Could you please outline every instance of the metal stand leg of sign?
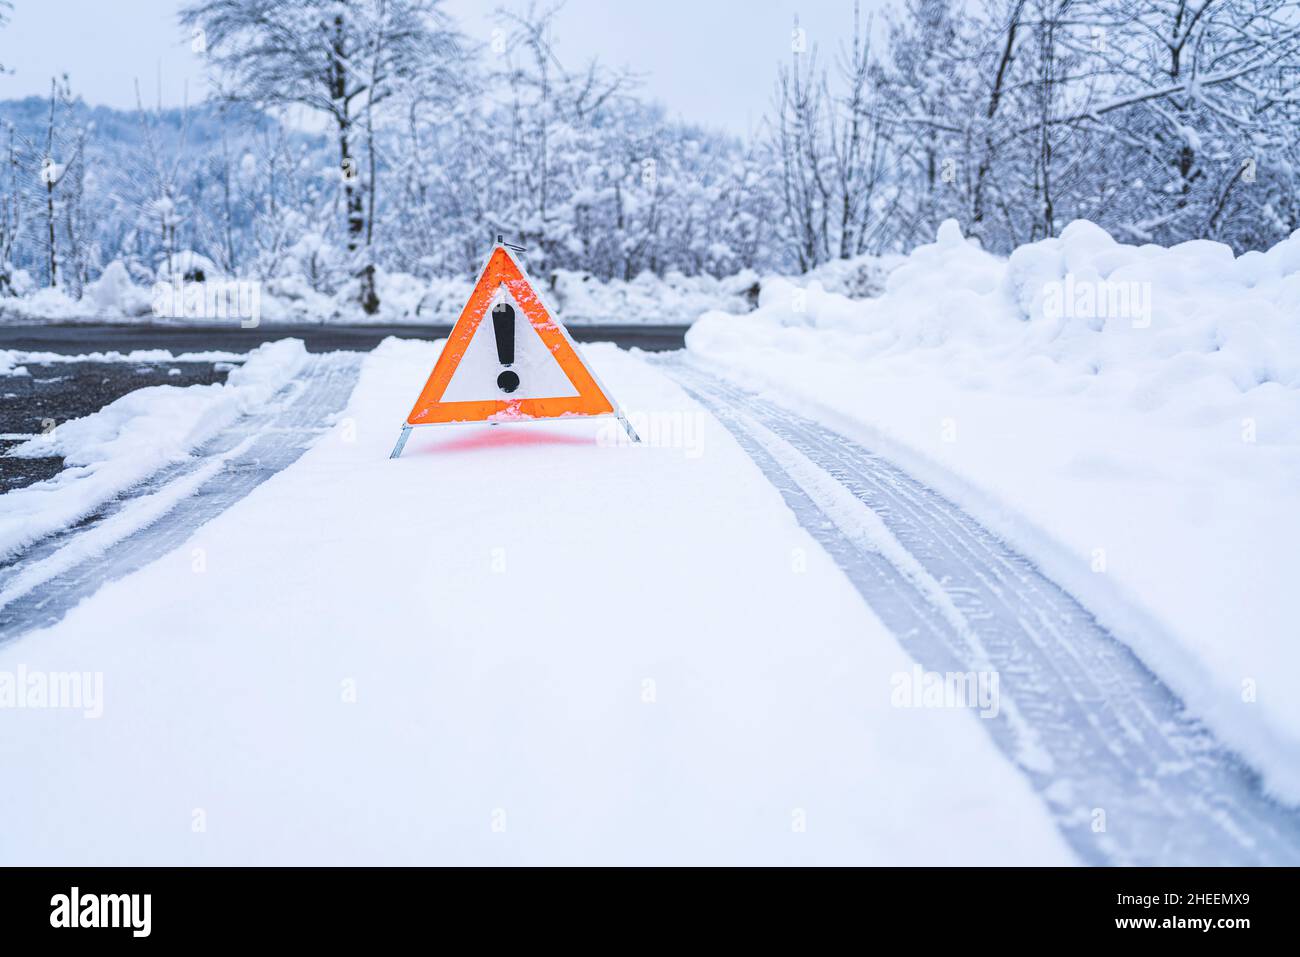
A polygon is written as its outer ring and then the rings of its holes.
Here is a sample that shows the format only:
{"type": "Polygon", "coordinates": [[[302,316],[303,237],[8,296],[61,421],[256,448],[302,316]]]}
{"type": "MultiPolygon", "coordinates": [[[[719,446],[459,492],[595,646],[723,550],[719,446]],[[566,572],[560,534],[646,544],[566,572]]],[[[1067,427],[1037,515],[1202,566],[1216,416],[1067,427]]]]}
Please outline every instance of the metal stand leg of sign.
{"type": "Polygon", "coordinates": [[[390,456],[390,459],[396,459],[401,455],[405,445],[412,431],[411,425],[404,425],[400,435],[390,456]]]}
{"type": "Polygon", "coordinates": [[[621,409],[617,414],[617,420],[621,423],[630,439],[634,443],[640,443],[640,438],[627,419],[621,409]]]}

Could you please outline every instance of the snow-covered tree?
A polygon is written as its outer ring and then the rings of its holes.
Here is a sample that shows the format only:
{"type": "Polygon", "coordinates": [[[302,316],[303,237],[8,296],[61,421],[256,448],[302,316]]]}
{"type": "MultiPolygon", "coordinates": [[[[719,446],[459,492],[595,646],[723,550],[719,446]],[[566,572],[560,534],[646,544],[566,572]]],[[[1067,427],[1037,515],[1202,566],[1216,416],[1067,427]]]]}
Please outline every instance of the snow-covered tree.
{"type": "Polygon", "coordinates": [[[1129,240],[1169,242],[1208,236],[1242,249],[1274,243],[1296,227],[1294,159],[1300,136],[1296,113],[1300,88],[1300,20],[1294,0],[988,0],[980,9],[963,9],[943,0],[909,0],[893,27],[880,71],[885,93],[884,119],[900,131],[893,146],[913,161],[904,164],[911,201],[925,233],[950,214],[995,250],[1057,231],[1073,218],[1090,218],[1129,240]]]}
{"type": "Polygon", "coordinates": [[[40,149],[38,168],[32,171],[40,183],[38,204],[41,210],[38,244],[44,255],[46,285],[57,287],[65,278],[74,295],[79,296],[81,284],[85,278],[85,264],[75,223],[80,222],[79,209],[83,196],[83,159],[89,128],[76,120],[70,84],[66,74],[60,79],[52,79],[47,119],[40,149]],[[60,260],[61,249],[69,255],[71,269],[65,277],[60,271],[70,264],[60,260]],[[60,240],[61,225],[64,229],[60,240]]]}
{"type": "Polygon", "coordinates": [[[380,306],[375,284],[374,225],[378,177],[374,135],[375,111],[396,91],[402,79],[427,73],[427,62],[456,55],[457,39],[440,7],[440,0],[201,0],[183,9],[182,23],[201,32],[207,52],[225,75],[232,96],[261,105],[300,106],[327,116],[333,128],[338,151],[338,172],[350,269],[357,282],[357,300],[371,314],[380,306]]]}

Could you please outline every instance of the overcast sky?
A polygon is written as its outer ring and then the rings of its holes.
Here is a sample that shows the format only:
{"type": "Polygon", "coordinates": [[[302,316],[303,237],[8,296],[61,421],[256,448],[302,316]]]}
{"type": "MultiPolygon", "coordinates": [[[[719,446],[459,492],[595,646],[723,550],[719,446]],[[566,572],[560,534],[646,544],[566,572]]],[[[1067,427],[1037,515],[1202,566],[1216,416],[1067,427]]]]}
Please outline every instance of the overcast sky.
{"type": "MultiPolygon", "coordinates": [[[[629,67],[645,75],[643,91],[683,118],[743,134],[756,122],[770,101],[776,65],[790,55],[791,32],[796,12],[809,40],[830,52],[851,28],[853,0],[568,0],[555,25],[561,59],[576,66],[594,55],[610,65],[629,67]]],[[[160,89],[164,105],[178,105],[187,92],[192,103],[206,95],[203,65],[175,20],[182,0],[15,0],[11,22],[0,30],[0,63],[13,72],[0,78],[0,99],[48,93],[51,75],[69,72],[74,90],[89,103],[127,108],[135,106],[134,82],[138,78],[147,104],[156,103],[160,89]]],[[[496,23],[496,0],[446,0],[445,7],[470,35],[486,43],[496,23]]],[[[863,11],[882,9],[889,0],[863,0],[863,11]]]]}

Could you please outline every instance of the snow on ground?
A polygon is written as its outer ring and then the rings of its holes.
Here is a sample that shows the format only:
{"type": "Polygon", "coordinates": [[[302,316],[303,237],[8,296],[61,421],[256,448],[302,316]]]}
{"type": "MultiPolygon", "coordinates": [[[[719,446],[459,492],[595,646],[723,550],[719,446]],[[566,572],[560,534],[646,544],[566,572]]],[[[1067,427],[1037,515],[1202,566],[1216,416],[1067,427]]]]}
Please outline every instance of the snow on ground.
{"type": "MultiPolygon", "coordinates": [[[[744,314],[753,308],[761,286],[770,282],[795,283],[856,298],[878,295],[901,256],[865,256],[829,262],[799,278],[762,277],[749,269],[728,277],[642,274],[630,280],[600,280],[588,273],[557,269],[544,279],[539,274],[543,295],[567,324],[689,324],[706,312],[744,314]]],[[[348,285],[332,294],[319,291],[302,275],[276,276],[258,284],[257,319],[268,324],[316,324],[334,322],[357,324],[453,324],[473,288],[473,276],[421,279],[410,274],[379,271],[376,282],[381,304],[379,312],[369,317],[356,306],[356,289],[348,285]]],[[[226,295],[227,314],[217,317],[200,311],[201,285],[181,279],[181,314],[155,315],[151,287],[134,285],[121,262],[111,263],[78,301],[59,289],[27,289],[21,297],[0,297],[0,322],[87,322],[187,324],[238,323],[245,318],[238,311],[239,295],[251,305],[249,290],[226,295]],[[192,311],[185,313],[186,289],[195,292],[192,311]]],[[[205,261],[206,274],[215,283],[225,283],[210,261],[205,261]]],[[[163,303],[174,304],[174,297],[166,296],[163,303]]]]}
{"type": "Polygon", "coordinates": [[[878,296],[884,291],[889,276],[893,269],[905,261],[905,257],[892,254],[881,256],[863,255],[845,260],[836,259],[822,264],[800,276],[792,277],[769,276],[764,278],[760,286],[776,282],[790,284],[800,288],[815,289],[857,299],[878,296]]]}
{"type": "Polygon", "coordinates": [[[4,830],[3,863],[1065,863],[1072,858],[1027,782],[1002,759],[973,711],[891,708],[891,678],[913,665],[727,432],[642,359],[604,344],[585,353],[652,442],[629,447],[610,420],[417,430],[400,461],[386,458],[400,424],[437,354],[436,344],[389,339],[366,359],[359,384],[337,426],[297,461],[145,570],[106,586],[56,625],[0,648],[0,669],[103,672],[103,716],[32,708],[1,713],[0,767],[25,786],[0,789],[0,816],[23,825],[4,830]]]}
{"type": "Polygon", "coordinates": [[[9,492],[0,498],[0,559],[8,557],[33,541],[74,524],[123,491],[140,482],[165,465],[185,459],[213,434],[265,401],[298,373],[307,355],[301,340],[288,339],[264,345],[250,354],[245,365],[230,372],[226,383],[188,387],[154,386],[131,392],[90,415],[64,423],[9,450],[8,455],[38,457],[63,456],[66,467],[56,477],[9,492]]]}
{"type": "Polygon", "coordinates": [[[1135,650],[1225,740],[1264,772],[1266,786],[1287,802],[1300,802],[1300,697],[1294,693],[1300,668],[1300,590],[1295,587],[1300,535],[1300,232],[1268,252],[1240,256],[1213,242],[1191,242],[1172,248],[1120,245],[1092,223],[1075,222],[1060,237],[1019,248],[1008,260],[982,253],[949,220],[933,245],[921,247],[891,273],[881,297],[859,303],[812,286],[765,281],[758,310],[747,317],[706,315],[688,332],[688,349],[737,383],[759,388],[874,445],[969,509],[1035,559],[1135,650]]]}
{"type": "Polygon", "coordinates": [[[140,349],[127,352],[113,351],[75,354],[22,350],[0,350],[0,375],[22,375],[27,364],[42,364],[101,362],[141,363],[148,362],[196,362],[231,363],[244,361],[246,354],[217,350],[209,350],[175,353],[166,349],[140,349]]]}
{"type": "MultiPolygon", "coordinates": [[[[113,262],[77,301],[60,289],[35,289],[20,297],[0,297],[0,322],[89,322],[186,324],[241,323],[256,319],[259,323],[310,324],[341,322],[356,324],[454,324],[473,288],[474,276],[422,279],[409,274],[379,271],[376,281],[381,310],[368,316],[357,305],[357,290],[350,284],[333,293],[318,291],[301,275],[275,277],[255,284],[257,288],[225,286],[227,279],[210,272],[204,274],[209,285],[181,279],[179,298],[163,282],[159,313],[154,307],[154,287],[133,285],[121,262],[113,262]],[[221,302],[222,313],[207,304],[221,302]]],[[[707,275],[687,276],[674,272],[662,277],[646,272],[632,279],[600,280],[586,273],[558,269],[546,277],[536,277],[547,299],[570,324],[687,324],[708,310],[742,314],[752,308],[759,279],[749,271],[720,279],[707,275]]],[[[861,260],[856,269],[838,264],[823,277],[830,288],[872,286],[877,280],[877,260],[861,260]]]]}

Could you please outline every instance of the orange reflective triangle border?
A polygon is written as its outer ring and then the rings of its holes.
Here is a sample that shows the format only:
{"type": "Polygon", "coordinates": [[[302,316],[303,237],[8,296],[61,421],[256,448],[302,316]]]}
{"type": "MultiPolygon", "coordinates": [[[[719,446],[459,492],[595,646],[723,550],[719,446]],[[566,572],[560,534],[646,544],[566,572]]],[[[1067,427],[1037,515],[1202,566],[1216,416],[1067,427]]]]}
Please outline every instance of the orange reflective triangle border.
{"type": "Polygon", "coordinates": [[[502,421],[615,414],[615,407],[575,348],[565,329],[550,315],[525,274],[508,250],[498,244],[491,254],[428,379],[406,420],[412,426],[455,422],[502,421]],[[525,322],[512,323],[507,359],[515,359],[515,336],[521,338],[518,362],[499,363],[500,345],[493,347],[493,323],[483,324],[490,310],[499,307],[513,316],[516,305],[525,322]],[[497,372],[504,368],[519,369],[510,382],[520,395],[508,395],[497,382],[497,372]]]}

